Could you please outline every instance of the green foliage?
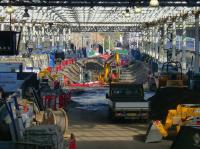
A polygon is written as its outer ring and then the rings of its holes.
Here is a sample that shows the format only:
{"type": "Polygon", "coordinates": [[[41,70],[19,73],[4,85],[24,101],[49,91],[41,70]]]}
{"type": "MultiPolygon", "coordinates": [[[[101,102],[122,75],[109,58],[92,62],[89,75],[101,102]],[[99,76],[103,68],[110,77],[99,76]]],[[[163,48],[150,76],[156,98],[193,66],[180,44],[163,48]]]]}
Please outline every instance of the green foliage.
{"type": "MultiPolygon", "coordinates": [[[[104,47],[105,49],[109,49],[109,39],[105,39],[104,42],[104,47]]],[[[110,42],[110,48],[113,49],[114,48],[114,44],[112,40],[110,42]]]]}
{"type": "Polygon", "coordinates": [[[114,38],[117,40],[121,39],[120,38],[121,33],[119,32],[115,32],[114,34],[114,38]]]}
{"type": "MultiPolygon", "coordinates": [[[[114,42],[115,40],[119,40],[120,38],[121,33],[120,32],[117,32],[113,33],[110,35],[111,39],[110,44],[110,48],[113,49],[114,47],[114,42]]],[[[100,36],[101,34],[104,38],[104,47],[105,49],[109,49],[109,34],[107,33],[100,33],[100,36]]]]}

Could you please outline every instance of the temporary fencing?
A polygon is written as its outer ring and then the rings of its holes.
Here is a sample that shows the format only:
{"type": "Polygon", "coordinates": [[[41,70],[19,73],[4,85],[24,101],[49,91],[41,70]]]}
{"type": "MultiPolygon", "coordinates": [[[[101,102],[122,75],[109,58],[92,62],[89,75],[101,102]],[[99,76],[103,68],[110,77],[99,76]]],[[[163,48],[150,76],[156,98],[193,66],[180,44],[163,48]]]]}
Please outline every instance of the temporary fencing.
{"type": "Polygon", "coordinates": [[[53,94],[45,95],[41,98],[43,99],[43,104],[45,108],[49,108],[55,110],[59,109],[60,108],[65,108],[71,99],[71,92],[69,91],[70,92],[59,94],[60,95],[53,94]]]}

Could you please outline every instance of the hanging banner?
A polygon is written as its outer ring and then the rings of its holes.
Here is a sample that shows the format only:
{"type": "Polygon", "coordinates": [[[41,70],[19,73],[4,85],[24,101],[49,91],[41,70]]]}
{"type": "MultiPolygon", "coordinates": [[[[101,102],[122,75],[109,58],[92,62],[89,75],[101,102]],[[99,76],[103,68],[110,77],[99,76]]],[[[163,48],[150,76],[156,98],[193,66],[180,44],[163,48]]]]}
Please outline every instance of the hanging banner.
{"type": "Polygon", "coordinates": [[[0,63],[0,72],[21,72],[22,70],[22,66],[23,68],[22,63],[0,63]]]}
{"type": "Polygon", "coordinates": [[[112,52],[116,53],[117,52],[121,55],[128,55],[128,50],[124,49],[125,50],[119,49],[117,49],[112,52]]]}

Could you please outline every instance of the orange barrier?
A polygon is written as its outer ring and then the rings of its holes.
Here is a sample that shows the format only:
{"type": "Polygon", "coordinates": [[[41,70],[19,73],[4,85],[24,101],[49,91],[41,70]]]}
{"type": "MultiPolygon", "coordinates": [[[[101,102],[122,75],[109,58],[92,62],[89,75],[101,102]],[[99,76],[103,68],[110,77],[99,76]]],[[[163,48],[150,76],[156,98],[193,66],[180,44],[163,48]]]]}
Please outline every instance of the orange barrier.
{"type": "Polygon", "coordinates": [[[45,108],[50,108],[54,110],[56,110],[56,98],[58,98],[54,95],[46,95],[48,96],[44,96],[43,99],[43,104],[45,108]]]}
{"type": "Polygon", "coordinates": [[[68,59],[66,60],[62,60],[61,64],[57,65],[56,68],[56,72],[59,72],[63,70],[65,66],[69,65],[74,64],[76,60],[74,59],[68,59]]]}

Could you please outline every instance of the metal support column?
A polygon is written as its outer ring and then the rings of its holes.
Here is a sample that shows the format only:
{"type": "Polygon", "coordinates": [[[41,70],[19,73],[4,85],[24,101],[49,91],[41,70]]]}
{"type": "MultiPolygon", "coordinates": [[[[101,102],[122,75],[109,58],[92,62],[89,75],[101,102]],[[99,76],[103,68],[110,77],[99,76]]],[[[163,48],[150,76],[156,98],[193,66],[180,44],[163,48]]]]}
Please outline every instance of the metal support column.
{"type": "Polygon", "coordinates": [[[144,42],[144,53],[148,54],[147,53],[147,42],[148,44],[147,34],[148,34],[146,30],[145,29],[144,42]]]}
{"type": "Polygon", "coordinates": [[[68,32],[68,49],[72,50],[71,49],[71,29],[69,27],[68,32]]]}
{"type": "Polygon", "coordinates": [[[111,46],[110,43],[111,45],[110,33],[108,39],[109,37],[108,41],[109,39],[109,50],[111,50],[111,46]]]}
{"type": "Polygon", "coordinates": [[[32,41],[33,37],[33,25],[29,25],[28,29],[29,27],[28,32],[28,40],[31,41],[32,41]]]}
{"type": "Polygon", "coordinates": [[[156,58],[156,27],[153,27],[152,34],[152,46],[153,56],[155,60],[156,58]]]}
{"type": "Polygon", "coordinates": [[[105,44],[105,39],[103,37],[103,55],[105,52],[105,47],[104,42],[105,44]]]}
{"type": "Polygon", "coordinates": [[[23,39],[18,42],[20,42],[19,45],[19,51],[25,50],[24,49],[23,36],[24,36],[23,33],[23,26],[22,28],[21,23],[18,23],[18,31],[21,32],[21,39],[23,39]]]}
{"type": "Polygon", "coordinates": [[[157,43],[158,41],[157,40],[158,28],[159,27],[155,26],[153,31],[154,35],[154,42],[153,43],[154,47],[153,45],[154,54],[154,58],[157,59],[157,50],[158,52],[157,47],[157,43]]]}
{"type": "Polygon", "coordinates": [[[155,47],[154,45],[155,51],[155,59],[157,59],[158,61],[159,55],[159,39],[158,41],[159,33],[159,28],[157,25],[155,28],[155,38],[154,36],[155,40],[155,47]]]}
{"type": "Polygon", "coordinates": [[[164,29],[164,25],[161,25],[161,29],[162,29],[160,35],[160,40],[159,45],[160,49],[159,54],[159,60],[160,62],[164,62],[164,29]],[[162,27],[163,27],[163,28],[162,28],[162,27]]]}
{"type": "Polygon", "coordinates": [[[59,43],[60,39],[59,34],[59,29],[56,33],[56,41],[55,39],[56,46],[56,50],[59,50],[59,46],[61,45],[59,45],[60,41],[59,43]]]}
{"type": "Polygon", "coordinates": [[[23,38],[22,42],[23,44],[23,49],[21,49],[26,51],[27,46],[26,48],[27,35],[27,31],[28,33],[27,28],[27,26],[25,24],[23,27],[23,33],[22,31],[23,36],[22,40],[23,38]]]}
{"type": "Polygon", "coordinates": [[[56,33],[55,30],[54,32],[52,28],[49,35],[50,42],[50,46],[51,50],[55,50],[56,49],[56,45],[55,47],[56,43],[56,33]]]}
{"type": "Polygon", "coordinates": [[[5,28],[4,27],[5,24],[2,23],[1,26],[1,31],[4,31],[5,28]]]}
{"type": "Polygon", "coordinates": [[[28,37],[29,35],[28,42],[27,41],[28,44],[28,48],[34,49],[33,38],[34,30],[34,26],[33,25],[29,25],[29,31],[28,29],[29,34],[28,37]]]}
{"type": "Polygon", "coordinates": [[[59,47],[61,51],[64,51],[64,43],[63,45],[64,39],[64,27],[59,33],[59,39],[60,37],[59,43],[59,47]]]}
{"type": "Polygon", "coordinates": [[[79,79],[80,79],[79,83],[83,83],[83,68],[81,66],[79,67],[80,71],[79,79]]]}
{"type": "Polygon", "coordinates": [[[32,39],[35,44],[36,38],[35,39],[36,35],[35,25],[33,25],[32,28],[33,33],[32,34],[32,39]]]}
{"type": "Polygon", "coordinates": [[[143,52],[144,52],[144,39],[145,41],[144,36],[144,32],[143,32],[139,35],[141,35],[141,41],[140,39],[141,44],[140,51],[143,52]]]}
{"type": "Polygon", "coordinates": [[[168,29],[167,21],[164,25],[164,32],[163,41],[164,39],[163,48],[163,62],[166,62],[167,60],[167,52],[165,50],[168,40],[167,37],[168,33],[167,29],[168,29]]]}
{"type": "Polygon", "coordinates": [[[151,28],[150,31],[150,54],[153,58],[153,47],[154,49],[153,44],[154,40],[153,39],[154,33],[153,32],[153,28],[151,28]]]}
{"type": "MultiPolygon", "coordinates": [[[[137,44],[137,48],[139,48],[139,33],[136,33],[137,38],[136,36],[137,42],[136,40],[137,44]]],[[[129,32],[129,34],[130,34],[130,33],[129,32]]]]}
{"type": "Polygon", "coordinates": [[[15,24],[13,24],[15,23],[11,24],[12,31],[16,31],[15,28],[15,24]]]}
{"type": "Polygon", "coordinates": [[[163,26],[165,26],[161,24],[160,26],[160,30],[159,39],[158,38],[159,42],[159,62],[164,62],[164,46],[163,48],[164,42],[164,30],[163,26]]]}
{"type": "Polygon", "coordinates": [[[38,30],[37,33],[37,38],[36,39],[37,43],[37,47],[39,47],[41,43],[41,30],[38,30]]]}
{"type": "Polygon", "coordinates": [[[195,73],[199,73],[199,13],[196,13],[195,16],[195,57],[194,61],[195,59],[194,64],[194,71],[195,73]]]}
{"type": "MultiPolygon", "coordinates": [[[[129,51],[131,48],[131,40],[130,42],[131,38],[131,34],[129,32],[128,34],[129,38],[128,39],[128,43],[129,51]]],[[[137,38],[137,37],[136,36],[136,38],[137,38]]],[[[137,48],[138,48],[138,47],[137,46],[137,48]]]]}
{"type": "Polygon", "coordinates": [[[63,28],[63,50],[66,51],[66,46],[65,48],[66,43],[65,45],[66,41],[66,30],[67,29],[63,28]]]}
{"type": "Polygon", "coordinates": [[[147,54],[150,55],[151,46],[150,42],[151,44],[150,35],[150,28],[148,28],[147,37],[147,54]]]}
{"type": "Polygon", "coordinates": [[[149,42],[148,35],[148,30],[146,30],[145,33],[145,52],[147,55],[149,50],[148,47],[148,40],[149,42]]]}
{"type": "Polygon", "coordinates": [[[42,35],[42,43],[41,43],[44,47],[45,35],[44,26],[42,26],[41,37],[42,35]]]}
{"type": "Polygon", "coordinates": [[[182,30],[183,34],[182,32],[182,67],[185,71],[186,69],[186,56],[185,58],[186,50],[186,18],[181,18],[183,19],[182,22],[183,27],[182,30]]]}
{"type": "Polygon", "coordinates": [[[176,20],[173,20],[172,29],[173,29],[172,34],[172,60],[176,60],[176,20]]]}
{"type": "Polygon", "coordinates": [[[154,57],[154,27],[152,27],[150,31],[151,31],[150,34],[150,38],[151,38],[150,42],[151,56],[154,57]]]}
{"type": "Polygon", "coordinates": [[[82,33],[81,44],[82,42],[82,49],[84,45],[83,44],[84,41],[83,40],[84,38],[82,33]]]}

